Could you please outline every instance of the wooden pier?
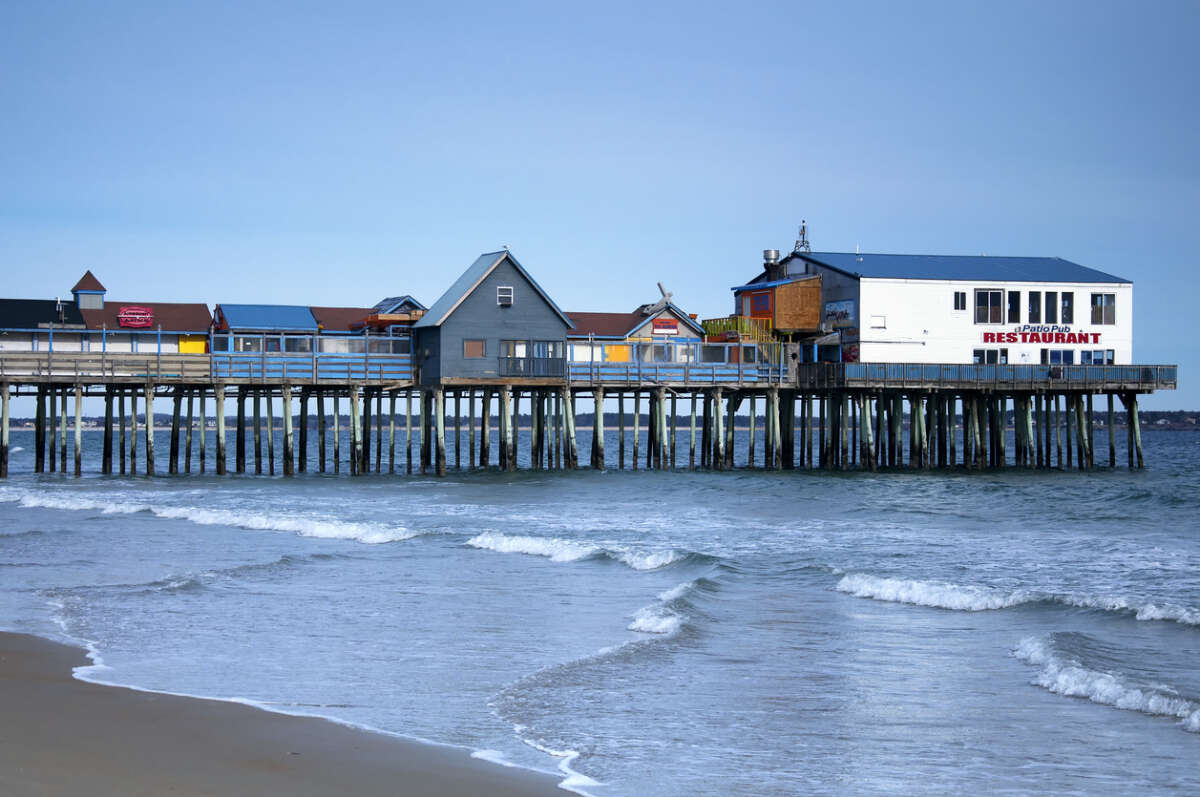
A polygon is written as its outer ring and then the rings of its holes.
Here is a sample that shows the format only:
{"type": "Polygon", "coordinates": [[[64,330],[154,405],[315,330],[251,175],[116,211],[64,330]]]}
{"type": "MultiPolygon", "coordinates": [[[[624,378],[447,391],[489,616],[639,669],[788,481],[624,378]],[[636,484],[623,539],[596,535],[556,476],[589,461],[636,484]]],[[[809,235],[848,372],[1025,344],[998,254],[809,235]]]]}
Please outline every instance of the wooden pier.
{"type": "MultiPolygon", "coordinates": [[[[1107,440],[1107,466],[1116,466],[1115,400],[1127,413],[1124,447],[1128,467],[1143,467],[1137,396],[1177,386],[1177,366],[1099,365],[798,364],[781,352],[763,362],[677,363],[539,363],[542,375],[482,380],[445,379],[435,385],[421,385],[408,355],[374,354],[332,357],[283,353],[153,354],[64,352],[0,353],[0,477],[8,476],[11,397],[23,395],[35,398],[34,472],[67,470],[68,426],[73,426],[73,474],[82,475],[82,405],[84,398],[104,398],[101,473],[138,473],[140,433],[144,473],[228,472],[226,403],[233,400],[233,473],[276,474],[274,402],[281,402],[282,447],[278,473],[341,471],[340,432],[342,401],[349,407],[349,473],[396,472],[397,406],[403,407],[404,472],[444,475],[449,467],[517,469],[520,405],[528,406],[530,468],[579,468],[577,403],[581,397],[596,406],[587,464],[593,468],[672,469],[680,466],[679,426],[684,427],[687,468],[730,469],[740,440],[746,444],[748,465],[770,469],[1094,468],[1097,428],[1107,440]],[[171,408],[166,468],[159,464],[153,420],[156,398],[171,408]],[[606,410],[617,410],[617,451],[606,451],[606,410]],[[315,398],[316,463],[309,462],[310,409],[315,398]],[[207,455],[204,430],[215,420],[215,453],[207,455]],[[1094,411],[1097,396],[1106,415],[1098,428],[1094,411]],[[749,411],[749,430],[736,426],[744,408],[749,411]],[[492,422],[499,424],[495,457],[492,451],[492,422]],[[193,438],[199,431],[198,460],[193,468],[193,438]],[[761,407],[762,449],[755,448],[761,407]]],[[[531,373],[510,363],[501,373],[531,373]]]]}

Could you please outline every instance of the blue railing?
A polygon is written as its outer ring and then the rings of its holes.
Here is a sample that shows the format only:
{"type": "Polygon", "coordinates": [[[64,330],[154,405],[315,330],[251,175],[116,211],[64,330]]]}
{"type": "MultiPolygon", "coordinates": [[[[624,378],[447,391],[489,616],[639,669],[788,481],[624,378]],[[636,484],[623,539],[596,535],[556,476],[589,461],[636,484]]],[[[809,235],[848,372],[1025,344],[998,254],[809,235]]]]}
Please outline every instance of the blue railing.
{"type": "Polygon", "coordinates": [[[567,379],[576,383],[628,385],[662,383],[707,384],[784,383],[789,379],[784,346],[777,343],[705,343],[697,340],[650,342],[635,342],[592,340],[573,340],[568,342],[567,379]]]}
{"type": "Polygon", "coordinates": [[[1178,365],[1043,365],[1021,364],[817,363],[796,365],[796,385],[801,388],[870,387],[1001,387],[1011,389],[1050,389],[1056,387],[1072,389],[1091,387],[1122,388],[1175,389],[1178,379],[1178,365]]]}

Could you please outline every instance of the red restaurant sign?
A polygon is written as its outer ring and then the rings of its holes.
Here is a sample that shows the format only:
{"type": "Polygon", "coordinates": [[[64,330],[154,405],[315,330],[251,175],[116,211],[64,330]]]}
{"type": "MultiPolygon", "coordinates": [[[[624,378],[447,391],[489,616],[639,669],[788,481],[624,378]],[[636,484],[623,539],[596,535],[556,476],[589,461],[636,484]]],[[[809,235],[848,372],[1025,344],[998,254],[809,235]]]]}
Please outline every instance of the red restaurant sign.
{"type": "Polygon", "coordinates": [[[1053,344],[1099,344],[1102,333],[1059,331],[1031,332],[1022,331],[1018,332],[982,332],[982,343],[1030,343],[1053,344]]]}
{"type": "Polygon", "coordinates": [[[676,319],[662,318],[652,320],[652,334],[657,335],[673,335],[678,334],[678,323],[676,319]]]}
{"type": "Polygon", "coordinates": [[[123,306],[119,308],[118,316],[118,322],[121,327],[134,328],[150,328],[153,324],[153,312],[152,308],[141,306],[123,306]]]}

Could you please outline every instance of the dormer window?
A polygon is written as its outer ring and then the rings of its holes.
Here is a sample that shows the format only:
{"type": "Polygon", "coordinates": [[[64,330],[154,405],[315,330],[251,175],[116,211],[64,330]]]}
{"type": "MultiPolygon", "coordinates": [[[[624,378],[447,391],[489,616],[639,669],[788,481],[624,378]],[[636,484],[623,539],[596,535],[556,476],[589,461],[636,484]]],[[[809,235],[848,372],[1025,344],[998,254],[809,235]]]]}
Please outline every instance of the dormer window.
{"type": "Polygon", "coordinates": [[[497,286],[497,305],[504,307],[512,306],[514,301],[514,288],[511,286],[497,286]]]}

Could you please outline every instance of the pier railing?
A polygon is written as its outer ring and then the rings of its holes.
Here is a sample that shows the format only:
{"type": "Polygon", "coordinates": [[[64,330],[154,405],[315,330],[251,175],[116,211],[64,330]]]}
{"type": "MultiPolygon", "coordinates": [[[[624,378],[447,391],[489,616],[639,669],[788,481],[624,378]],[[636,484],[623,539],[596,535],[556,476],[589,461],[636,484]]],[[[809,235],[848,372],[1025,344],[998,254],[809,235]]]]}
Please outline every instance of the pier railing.
{"type": "Polygon", "coordinates": [[[849,387],[955,389],[1057,390],[1072,391],[1089,389],[1104,390],[1135,390],[1174,389],[1177,385],[1178,365],[1075,365],[878,363],[811,363],[796,366],[796,386],[801,389],[823,389],[849,387]]]}
{"type": "Polygon", "coordinates": [[[568,346],[567,378],[570,383],[606,386],[632,386],[648,384],[713,385],[771,384],[782,385],[789,380],[788,360],[784,345],[777,343],[708,343],[692,340],[688,341],[635,342],[621,343],[571,341],[568,346]]]}
{"type": "Polygon", "coordinates": [[[407,354],[293,354],[274,352],[196,354],[166,354],[63,352],[0,352],[0,380],[73,383],[160,383],[191,384],[223,380],[235,382],[304,383],[366,381],[410,381],[413,374],[411,356],[407,354]]]}

